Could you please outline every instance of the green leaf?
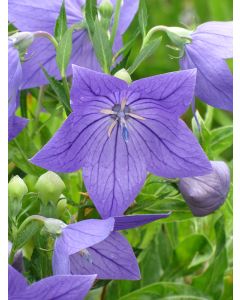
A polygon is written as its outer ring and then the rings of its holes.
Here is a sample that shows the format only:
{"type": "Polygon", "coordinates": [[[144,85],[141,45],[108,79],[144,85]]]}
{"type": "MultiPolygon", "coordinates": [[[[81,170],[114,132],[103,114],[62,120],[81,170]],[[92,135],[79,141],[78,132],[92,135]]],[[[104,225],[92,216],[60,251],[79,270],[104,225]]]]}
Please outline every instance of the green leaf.
{"type": "Polygon", "coordinates": [[[56,21],[54,32],[54,35],[57,41],[61,41],[62,38],[64,34],[67,30],[67,19],[65,7],[65,3],[63,0],[59,15],[56,21]]]}
{"type": "Polygon", "coordinates": [[[173,253],[172,260],[163,276],[163,280],[167,280],[185,275],[191,273],[193,268],[195,270],[200,267],[202,263],[206,262],[211,257],[212,253],[212,247],[208,239],[204,235],[200,234],[194,234],[189,236],[180,243],[176,248],[173,253]]]}
{"type": "Polygon", "coordinates": [[[141,33],[143,37],[143,39],[146,35],[147,26],[148,22],[148,16],[146,2],[145,0],[140,0],[138,14],[138,19],[139,27],[141,31],[141,33]]]}
{"type": "Polygon", "coordinates": [[[56,59],[57,64],[62,77],[66,76],[65,75],[66,70],[68,66],[72,51],[72,38],[73,28],[69,28],[64,34],[57,48],[56,59]]]}
{"type": "Polygon", "coordinates": [[[158,299],[165,300],[207,300],[212,299],[194,288],[188,285],[178,283],[164,282],[152,284],[140,289],[130,293],[120,298],[119,300],[160,300],[158,299]]]}
{"type": "Polygon", "coordinates": [[[32,237],[36,235],[37,232],[42,228],[43,224],[41,221],[35,220],[31,220],[31,222],[24,224],[24,221],[22,224],[19,229],[13,242],[13,249],[16,250],[17,250],[23,247],[25,243],[27,243],[32,237]]]}
{"type": "Polygon", "coordinates": [[[231,126],[223,126],[225,127],[220,127],[211,131],[211,137],[210,146],[215,156],[219,155],[233,145],[233,127],[231,126]]]}
{"type": "Polygon", "coordinates": [[[141,63],[155,52],[159,46],[161,42],[162,38],[161,37],[156,39],[155,39],[149,42],[145,47],[140,50],[140,52],[135,59],[133,63],[128,69],[129,74],[132,74],[138,67],[141,63]]]}
{"type": "MultiPolygon", "coordinates": [[[[9,160],[15,163],[17,167],[18,167],[27,174],[30,174],[40,176],[44,171],[43,169],[34,165],[29,162],[29,160],[37,151],[37,149],[31,138],[28,134],[28,130],[23,130],[19,135],[8,144],[9,152],[9,160]]],[[[30,126],[30,124],[27,125],[30,126]]]]}
{"type": "Polygon", "coordinates": [[[97,1],[95,0],[86,0],[85,11],[85,16],[88,29],[90,37],[94,37],[93,36],[95,29],[95,21],[97,14],[97,1]]]}
{"type": "Polygon", "coordinates": [[[97,19],[95,22],[95,29],[93,37],[93,46],[98,60],[102,68],[105,73],[109,73],[110,65],[111,67],[112,57],[112,52],[110,43],[109,38],[106,31],[103,28],[101,24],[97,19]]]}
{"type": "Polygon", "coordinates": [[[220,299],[223,292],[224,282],[224,275],[226,270],[228,266],[228,262],[226,249],[225,244],[226,246],[226,240],[225,229],[224,218],[220,217],[217,221],[215,225],[216,244],[216,248],[214,258],[213,256],[212,262],[206,271],[202,275],[197,277],[193,279],[193,286],[200,289],[204,287],[204,291],[213,297],[213,299],[220,299]]]}
{"type": "Polygon", "coordinates": [[[50,76],[47,72],[45,68],[42,68],[42,69],[50,84],[50,85],[56,94],[59,100],[62,104],[63,105],[65,110],[68,116],[71,112],[71,109],[68,96],[67,96],[64,88],[62,84],[53,77],[50,76]]]}

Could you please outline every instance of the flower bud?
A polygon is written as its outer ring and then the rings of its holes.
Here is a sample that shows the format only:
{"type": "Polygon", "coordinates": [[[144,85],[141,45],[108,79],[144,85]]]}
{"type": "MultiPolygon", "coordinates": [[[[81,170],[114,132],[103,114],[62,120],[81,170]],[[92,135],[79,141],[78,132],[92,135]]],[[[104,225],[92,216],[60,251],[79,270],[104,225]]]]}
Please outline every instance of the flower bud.
{"type": "Polygon", "coordinates": [[[35,186],[35,188],[39,195],[39,197],[42,201],[46,206],[48,202],[51,201],[56,204],[60,196],[65,188],[65,185],[61,178],[56,173],[49,171],[44,174],[40,176],[35,186]]]}
{"type": "Polygon", "coordinates": [[[62,217],[66,210],[67,206],[67,199],[63,197],[65,196],[63,195],[61,195],[61,198],[64,198],[60,200],[59,201],[57,205],[56,211],[57,215],[57,217],[62,217]]]}
{"type": "Polygon", "coordinates": [[[44,228],[48,233],[52,234],[57,235],[61,234],[63,229],[67,226],[65,223],[60,220],[52,218],[46,218],[44,222],[44,228]]]}
{"type": "Polygon", "coordinates": [[[18,32],[9,37],[9,38],[13,43],[14,46],[18,49],[20,53],[25,53],[27,49],[32,43],[34,40],[34,33],[28,32],[18,32]]]}
{"type": "Polygon", "coordinates": [[[17,215],[20,211],[22,206],[22,200],[25,194],[27,194],[28,190],[28,189],[24,181],[17,175],[12,178],[8,184],[8,189],[9,209],[9,216],[13,217],[13,218],[17,216],[17,215]]]}
{"type": "Polygon", "coordinates": [[[129,74],[126,69],[125,70],[124,68],[120,70],[115,73],[114,76],[122,80],[123,80],[129,84],[132,82],[131,78],[129,74]]]}
{"type": "Polygon", "coordinates": [[[99,9],[100,15],[104,18],[108,18],[109,20],[112,16],[113,12],[113,6],[110,0],[102,0],[101,4],[100,4],[99,9]]]}
{"type": "Polygon", "coordinates": [[[178,184],[181,193],[191,210],[195,216],[204,216],[209,214],[213,212],[223,204],[227,196],[229,190],[230,184],[230,173],[227,164],[221,161],[212,161],[211,163],[213,170],[213,172],[204,176],[181,178],[178,184]]]}

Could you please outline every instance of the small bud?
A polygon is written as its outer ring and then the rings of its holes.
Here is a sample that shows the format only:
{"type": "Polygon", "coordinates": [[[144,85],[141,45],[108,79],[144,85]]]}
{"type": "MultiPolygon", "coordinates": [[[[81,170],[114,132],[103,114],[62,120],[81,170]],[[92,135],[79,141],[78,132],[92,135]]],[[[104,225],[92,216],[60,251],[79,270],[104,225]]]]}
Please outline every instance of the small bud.
{"type": "Polygon", "coordinates": [[[34,33],[28,32],[18,32],[9,37],[9,38],[13,43],[14,46],[18,49],[20,53],[25,53],[27,49],[32,43],[34,40],[34,33]]]}
{"type": "Polygon", "coordinates": [[[8,196],[10,201],[21,201],[25,194],[27,194],[28,190],[28,189],[24,181],[17,175],[13,177],[8,184],[8,196]]]}
{"type": "Polygon", "coordinates": [[[8,185],[8,189],[9,209],[9,216],[11,216],[13,218],[17,216],[21,209],[22,205],[22,200],[25,195],[28,191],[28,189],[24,181],[17,175],[18,176],[14,176],[10,181],[8,185]]]}
{"type": "Polygon", "coordinates": [[[52,218],[46,218],[44,222],[44,228],[48,233],[56,235],[60,235],[61,234],[63,229],[67,226],[65,223],[60,220],[52,218]]]}
{"type": "Polygon", "coordinates": [[[120,70],[115,73],[114,76],[122,80],[123,80],[129,84],[132,82],[131,78],[129,74],[126,69],[125,70],[124,68],[120,70]]]}
{"type": "Polygon", "coordinates": [[[60,217],[62,217],[65,212],[67,208],[67,201],[65,197],[64,199],[64,195],[59,196],[63,199],[59,200],[59,201],[57,205],[56,211],[58,219],[60,217]]]}
{"type": "Polygon", "coordinates": [[[113,6],[110,0],[102,0],[101,5],[100,3],[99,9],[100,15],[104,18],[110,19],[112,17],[113,11],[113,6]]]}
{"type": "Polygon", "coordinates": [[[226,199],[229,190],[230,182],[230,174],[228,166],[224,162],[220,161],[212,161],[211,163],[213,170],[213,172],[207,175],[195,177],[191,177],[185,178],[180,179],[178,185],[181,193],[190,208],[192,212],[195,216],[204,216],[209,214],[213,212],[217,209],[223,204],[226,199]]]}
{"type": "Polygon", "coordinates": [[[46,206],[48,202],[51,201],[56,204],[60,196],[65,188],[65,185],[61,178],[56,173],[49,171],[44,174],[40,176],[36,184],[35,188],[39,195],[39,197],[42,201],[46,206]]]}

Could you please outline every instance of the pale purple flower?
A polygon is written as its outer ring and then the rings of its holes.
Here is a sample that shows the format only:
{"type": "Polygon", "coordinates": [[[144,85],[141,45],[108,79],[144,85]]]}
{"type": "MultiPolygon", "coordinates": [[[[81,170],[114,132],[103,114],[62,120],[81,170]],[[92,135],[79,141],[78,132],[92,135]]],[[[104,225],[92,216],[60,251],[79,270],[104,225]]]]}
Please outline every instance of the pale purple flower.
{"type": "Polygon", "coordinates": [[[71,92],[71,104],[73,111],[63,125],[52,138],[32,159],[32,163],[52,171],[61,172],[74,172],[83,166],[83,178],[89,194],[99,212],[103,218],[120,215],[127,209],[139,192],[144,182],[148,172],[161,176],[170,178],[203,175],[211,172],[211,165],[196,139],[179,116],[185,112],[192,100],[195,84],[196,70],[189,70],[159,75],[135,81],[130,85],[116,77],[92,71],[81,67],[73,66],[73,82],[71,92]]]}
{"type": "Polygon", "coordinates": [[[17,271],[10,265],[8,267],[8,300],[51,300],[55,299],[60,300],[83,300],[87,294],[91,287],[97,275],[93,275],[83,276],[79,275],[73,276],[69,275],[61,276],[59,275],[45,278],[39,281],[29,285],[23,275],[17,271]]]}
{"type": "Polygon", "coordinates": [[[189,37],[193,40],[185,45],[184,49],[185,53],[184,57],[180,61],[181,69],[188,69],[197,68],[198,72],[197,73],[196,87],[195,94],[203,101],[212,106],[222,109],[231,111],[233,104],[233,78],[225,59],[232,58],[233,54],[232,52],[233,42],[232,22],[207,22],[197,27],[197,28],[189,37]]]}
{"type": "Polygon", "coordinates": [[[203,216],[207,215],[211,213],[217,209],[223,204],[226,199],[229,190],[230,182],[230,174],[229,169],[226,163],[222,161],[211,161],[213,172],[207,175],[196,177],[188,178],[184,178],[180,179],[179,186],[180,191],[183,197],[186,201],[194,215],[199,216],[203,216]]]}
{"type": "Polygon", "coordinates": [[[155,215],[137,215],[116,217],[103,220],[98,220],[92,219],[81,221],[77,223],[69,225],[63,229],[62,234],[56,240],[54,248],[53,261],[53,270],[54,274],[79,274],[83,275],[92,274],[97,274],[97,279],[120,279],[137,280],[141,278],[137,261],[132,249],[127,240],[117,231],[137,227],[159,219],[168,217],[170,214],[157,214],[155,215]]]}
{"type": "MultiPolygon", "coordinates": [[[[22,272],[23,270],[23,258],[22,251],[20,250],[18,250],[14,256],[14,259],[12,265],[17,271],[22,272]]],[[[8,256],[10,255],[12,247],[12,244],[9,240],[8,242],[8,256]]]]}
{"type": "Polygon", "coordinates": [[[20,86],[22,79],[22,68],[19,56],[18,50],[14,46],[13,41],[9,40],[8,43],[8,139],[9,141],[16,137],[22,130],[27,124],[28,120],[15,116],[15,112],[19,104],[19,97],[18,90],[20,86]]]}
{"type": "MultiPolygon", "coordinates": [[[[26,0],[9,0],[9,21],[13,23],[19,30],[33,32],[40,31],[44,31],[53,35],[56,20],[59,14],[62,0],[44,0],[40,1],[26,0]]],[[[55,48],[47,38],[42,37],[35,40],[29,48],[26,57],[26,61],[23,66],[23,80],[21,88],[29,88],[47,84],[47,80],[41,69],[40,64],[44,67],[50,75],[60,79],[60,74],[57,67],[55,59],[55,48]]],[[[68,76],[72,73],[71,64],[75,64],[92,69],[100,71],[101,69],[88,36],[87,30],[84,29],[73,33],[73,44],[72,55],[67,73],[68,76]]],[[[124,0],[121,10],[118,29],[113,51],[119,50],[121,46],[121,37],[128,27],[132,20],[138,8],[139,0],[124,0]]],[[[67,13],[68,26],[70,26],[83,21],[83,16],[82,9],[85,4],[85,0],[65,0],[66,13],[67,13]]],[[[112,0],[113,6],[117,0],[112,0]]]]}

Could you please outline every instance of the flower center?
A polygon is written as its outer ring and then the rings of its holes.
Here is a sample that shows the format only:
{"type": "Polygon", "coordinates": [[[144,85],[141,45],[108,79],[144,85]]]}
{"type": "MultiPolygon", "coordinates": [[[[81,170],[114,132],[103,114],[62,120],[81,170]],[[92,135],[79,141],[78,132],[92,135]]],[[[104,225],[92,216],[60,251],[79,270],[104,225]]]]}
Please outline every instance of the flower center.
{"type": "Polygon", "coordinates": [[[122,132],[122,136],[125,142],[128,142],[129,138],[129,132],[127,124],[127,120],[131,117],[137,119],[144,120],[144,118],[131,112],[131,111],[130,107],[126,104],[127,100],[124,98],[121,102],[121,104],[116,104],[111,108],[113,109],[103,109],[99,112],[109,115],[113,121],[108,130],[108,136],[110,137],[112,132],[114,128],[117,124],[120,124],[121,132],[122,132]]]}

